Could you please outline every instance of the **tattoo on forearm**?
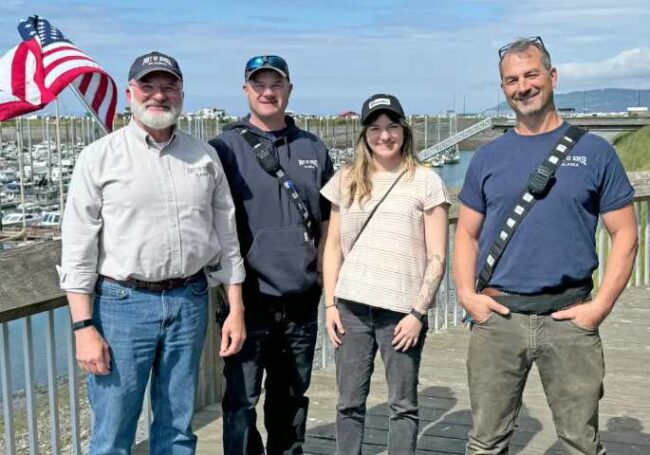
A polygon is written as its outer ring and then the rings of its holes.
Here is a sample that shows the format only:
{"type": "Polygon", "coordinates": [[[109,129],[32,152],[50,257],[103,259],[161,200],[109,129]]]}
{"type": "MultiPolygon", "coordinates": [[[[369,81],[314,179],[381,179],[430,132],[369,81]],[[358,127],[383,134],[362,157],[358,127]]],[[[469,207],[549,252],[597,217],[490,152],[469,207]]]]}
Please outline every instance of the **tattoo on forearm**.
{"type": "Polygon", "coordinates": [[[435,254],[430,261],[425,271],[421,289],[415,304],[414,307],[419,313],[426,313],[433,305],[433,298],[438,289],[444,274],[444,262],[441,256],[437,254],[435,254]]]}

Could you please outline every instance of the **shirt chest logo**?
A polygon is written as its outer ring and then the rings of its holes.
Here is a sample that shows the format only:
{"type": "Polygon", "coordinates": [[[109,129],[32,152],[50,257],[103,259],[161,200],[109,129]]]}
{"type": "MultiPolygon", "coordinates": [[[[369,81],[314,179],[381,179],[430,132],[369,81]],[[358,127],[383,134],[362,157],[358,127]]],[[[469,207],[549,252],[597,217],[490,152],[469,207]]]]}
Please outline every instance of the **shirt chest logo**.
{"type": "Polygon", "coordinates": [[[201,178],[210,177],[210,176],[214,177],[215,173],[214,168],[208,163],[203,165],[197,166],[190,166],[186,167],[186,171],[187,175],[192,177],[201,178]]]}
{"type": "Polygon", "coordinates": [[[586,156],[582,155],[571,155],[567,157],[561,164],[562,166],[569,167],[582,167],[588,165],[588,161],[586,156]]]}
{"type": "Polygon", "coordinates": [[[318,160],[314,159],[298,159],[298,165],[303,168],[308,169],[317,169],[318,167],[318,160]]]}

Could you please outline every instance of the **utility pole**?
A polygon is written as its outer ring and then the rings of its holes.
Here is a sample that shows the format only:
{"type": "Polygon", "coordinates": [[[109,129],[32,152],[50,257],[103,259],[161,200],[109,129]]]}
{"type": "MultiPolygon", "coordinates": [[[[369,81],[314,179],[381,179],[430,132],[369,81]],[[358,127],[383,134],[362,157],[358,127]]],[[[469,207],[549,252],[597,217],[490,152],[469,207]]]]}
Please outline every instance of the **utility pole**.
{"type": "Polygon", "coordinates": [[[426,149],[428,146],[428,123],[427,118],[428,120],[428,115],[425,114],[424,119],[424,148],[426,149]]]}

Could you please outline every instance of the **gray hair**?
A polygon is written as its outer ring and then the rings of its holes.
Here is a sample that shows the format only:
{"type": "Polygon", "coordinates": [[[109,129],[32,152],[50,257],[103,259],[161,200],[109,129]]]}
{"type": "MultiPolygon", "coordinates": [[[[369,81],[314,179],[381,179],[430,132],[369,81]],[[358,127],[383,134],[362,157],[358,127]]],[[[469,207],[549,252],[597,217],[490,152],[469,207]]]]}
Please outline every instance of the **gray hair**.
{"type": "Polygon", "coordinates": [[[537,48],[540,52],[541,56],[541,60],[546,70],[551,70],[552,66],[550,54],[539,37],[534,38],[520,38],[500,49],[499,52],[500,57],[499,66],[501,72],[501,64],[503,60],[507,55],[515,53],[523,53],[532,47],[537,48]]]}

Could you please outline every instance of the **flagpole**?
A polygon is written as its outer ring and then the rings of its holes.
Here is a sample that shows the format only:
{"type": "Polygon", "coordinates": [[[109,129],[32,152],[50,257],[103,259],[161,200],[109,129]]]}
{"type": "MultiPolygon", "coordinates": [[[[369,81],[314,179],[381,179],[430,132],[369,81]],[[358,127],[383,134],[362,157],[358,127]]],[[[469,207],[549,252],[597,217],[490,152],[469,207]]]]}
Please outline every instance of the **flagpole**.
{"type": "MultiPolygon", "coordinates": [[[[61,216],[64,212],[64,191],[63,182],[62,159],[61,141],[60,132],[60,120],[59,105],[59,101],[58,96],[55,100],[56,130],[56,145],[58,153],[59,184],[59,209],[61,216]]],[[[62,216],[59,219],[59,227],[62,220],[62,216]]]]}
{"type": "Polygon", "coordinates": [[[103,132],[107,135],[110,133],[106,125],[102,122],[94,111],[88,103],[79,92],[77,88],[71,83],[68,87],[71,89],[78,99],[83,105],[99,125],[103,132]]]}

